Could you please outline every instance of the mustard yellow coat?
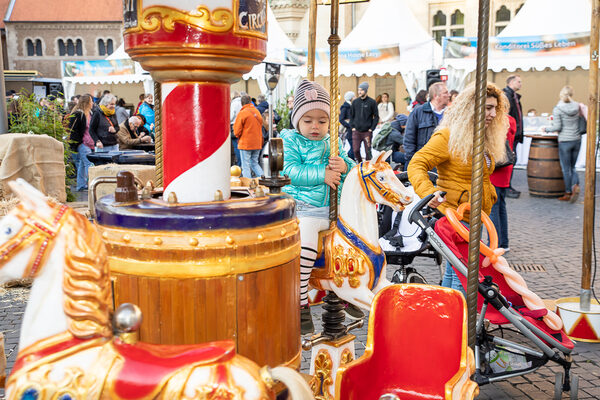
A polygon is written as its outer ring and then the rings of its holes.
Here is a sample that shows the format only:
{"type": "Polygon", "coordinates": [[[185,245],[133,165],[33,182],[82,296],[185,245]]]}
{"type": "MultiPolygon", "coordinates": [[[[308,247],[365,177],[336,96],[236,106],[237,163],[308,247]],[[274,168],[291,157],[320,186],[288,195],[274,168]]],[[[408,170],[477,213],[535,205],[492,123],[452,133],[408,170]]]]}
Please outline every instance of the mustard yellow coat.
{"type": "MultiPolygon", "coordinates": [[[[417,195],[422,198],[438,190],[447,191],[446,201],[437,208],[444,213],[448,207],[456,209],[459,204],[472,201],[470,197],[471,185],[471,158],[465,163],[449,154],[448,143],[450,133],[448,129],[441,129],[433,134],[425,146],[414,155],[410,162],[407,170],[409,179],[417,195]],[[428,177],[427,171],[437,168],[439,178],[435,187],[428,177]]],[[[491,209],[497,198],[496,191],[489,179],[494,167],[494,160],[490,157],[490,168],[484,163],[482,211],[489,215],[491,209]]],[[[469,215],[465,214],[464,221],[469,222],[469,215]]]]}

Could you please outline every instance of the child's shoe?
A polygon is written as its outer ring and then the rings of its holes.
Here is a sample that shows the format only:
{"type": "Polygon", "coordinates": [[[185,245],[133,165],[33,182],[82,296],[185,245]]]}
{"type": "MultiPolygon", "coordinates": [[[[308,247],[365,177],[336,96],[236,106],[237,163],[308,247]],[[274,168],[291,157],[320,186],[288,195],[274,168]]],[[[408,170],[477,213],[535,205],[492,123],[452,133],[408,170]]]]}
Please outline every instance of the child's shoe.
{"type": "Polygon", "coordinates": [[[366,316],[365,315],[362,310],[358,307],[348,302],[344,301],[344,310],[343,310],[350,320],[358,320],[362,319],[366,316]]]}

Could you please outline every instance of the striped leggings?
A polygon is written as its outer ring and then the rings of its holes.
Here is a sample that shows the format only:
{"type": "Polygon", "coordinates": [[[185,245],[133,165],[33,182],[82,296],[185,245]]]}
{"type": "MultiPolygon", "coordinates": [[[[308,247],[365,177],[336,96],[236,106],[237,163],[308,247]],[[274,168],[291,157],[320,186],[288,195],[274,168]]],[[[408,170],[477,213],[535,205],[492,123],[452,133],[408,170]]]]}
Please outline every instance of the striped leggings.
{"type": "Polygon", "coordinates": [[[308,285],[311,272],[317,257],[318,241],[319,232],[329,228],[329,220],[327,219],[310,217],[299,217],[299,227],[301,239],[301,251],[300,272],[301,276],[300,285],[300,294],[301,306],[305,306],[308,305],[308,285]]]}

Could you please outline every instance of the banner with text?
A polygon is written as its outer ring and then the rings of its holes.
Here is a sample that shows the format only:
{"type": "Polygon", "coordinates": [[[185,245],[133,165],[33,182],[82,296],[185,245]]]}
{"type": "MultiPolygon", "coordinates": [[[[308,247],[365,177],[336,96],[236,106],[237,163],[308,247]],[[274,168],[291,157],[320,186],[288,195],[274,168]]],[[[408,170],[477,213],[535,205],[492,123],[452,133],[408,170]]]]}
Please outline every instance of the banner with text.
{"type": "MultiPolygon", "coordinates": [[[[489,58],[519,58],[537,56],[551,56],[584,55],[589,54],[590,32],[548,35],[513,37],[489,37],[489,58]]],[[[473,37],[445,37],[442,44],[443,52],[444,59],[465,59],[476,58],[477,39],[473,37]]]]}

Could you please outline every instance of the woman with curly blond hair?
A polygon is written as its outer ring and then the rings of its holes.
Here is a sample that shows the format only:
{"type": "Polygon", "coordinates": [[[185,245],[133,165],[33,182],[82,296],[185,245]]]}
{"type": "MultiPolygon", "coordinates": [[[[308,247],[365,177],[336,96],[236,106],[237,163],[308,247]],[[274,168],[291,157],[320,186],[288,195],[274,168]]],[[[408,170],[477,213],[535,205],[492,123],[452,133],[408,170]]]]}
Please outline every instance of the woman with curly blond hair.
{"type": "MultiPolygon", "coordinates": [[[[438,208],[442,213],[448,208],[455,208],[462,203],[471,201],[471,166],[473,150],[475,89],[474,85],[471,85],[456,97],[451,107],[447,109],[438,127],[426,145],[413,156],[408,168],[408,175],[417,195],[422,198],[432,193],[447,192],[445,198],[437,196],[429,203],[429,207],[438,208]],[[437,188],[429,179],[427,172],[435,168],[438,172],[437,188]]],[[[509,125],[507,117],[508,101],[502,91],[493,84],[488,84],[485,108],[485,121],[483,187],[482,211],[489,215],[493,205],[496,201],[496,192],[490,181],[490,175],[494,169],[496,161],[506,160],[505,145],[506,137],[509,125]]],[[[462,291],[462,286],[453,269],[448,266],[441,285],[462,291]]],[[[468,223],[470,217],[466,212],[463,221],[468,223]]]]}

